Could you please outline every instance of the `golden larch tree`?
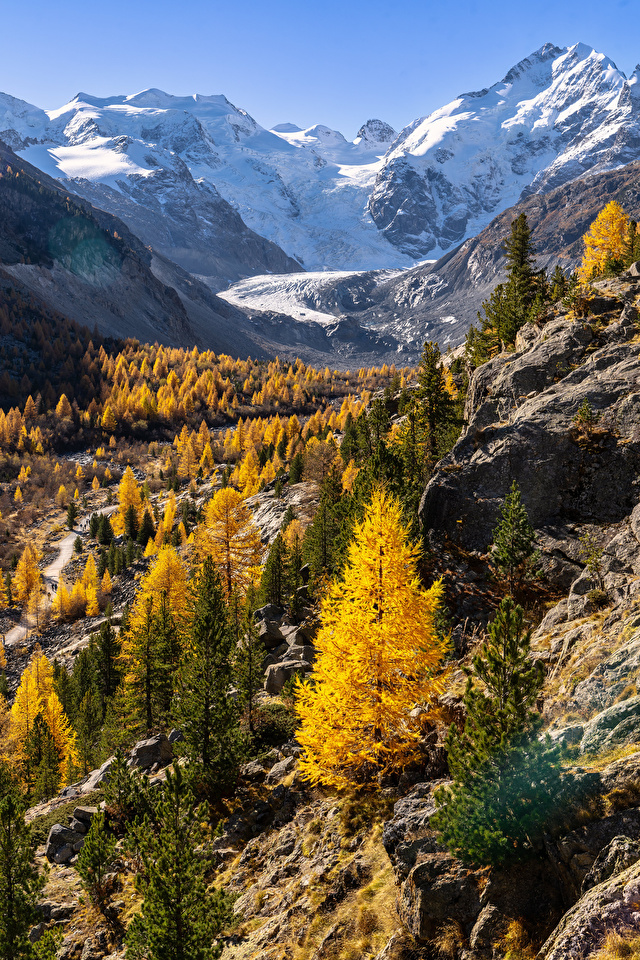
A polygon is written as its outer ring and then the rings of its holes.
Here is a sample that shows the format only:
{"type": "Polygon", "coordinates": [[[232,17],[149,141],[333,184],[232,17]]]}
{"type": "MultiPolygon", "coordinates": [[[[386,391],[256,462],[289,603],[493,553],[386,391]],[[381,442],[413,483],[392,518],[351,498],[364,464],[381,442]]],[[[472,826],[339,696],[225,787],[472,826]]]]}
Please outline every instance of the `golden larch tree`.
{"type": "Polygon", "coordinates": [[[42,582],[41,572],[38,565],[40,558],[38,551],[33,543],[29,542],[25,547],[16,568],[12,583],[12,587],[14,595],[19,604],[24,605],[28,603],[30,597],[35,590],[40,590],[42,582]]]}
{"type": "Polygon", "coordinates": [[[581,279],[587,281],[605,272],[607,265],[613,261],[622,262],[625,254],[625,240],[627,236],[629,225],[628,219],[622,207],[615,201],[610,201],[599,214],[583,238],[584,246],[584,253],[582,262],[578,272],[581,279]]]}
{"type": "Polygon", "coordinates": [[[302,724],[296,736],[303,749],[300,765],[302,775],[311,782],[342,788],[355,782],[365,782],[400,768],[420,757],[421,720],[410,715],[415,707],[431,708],[443,690],[445,677],[441,666],[447,642],[436,630],[435,619],[442,592],[440,581],[424,591],[416,571],[418,548],[410,544],[398,502],[379,489],[374,495],[362,522],[356,525],[343,576],[332,585],[321,607],[321,627],[316,642],[317,654],[311,682],[300,683],[296,709],[302,724]]]}
{"type": "Polygon", "coordinates": [[[125,516],[129,507],[133,507],[138,521],[141,519],[142,511],[142,497],[140,489],[130,466],[128,466],[123,475],[118,488],[119,508],[118,513],[112,516],[112,523],[114,531],[118,534],[124,533],[125,516]]]}
{"type": "Polygon", "coordinates": [[[242,595],[246,594],[247,589],[257,581],[262,550],[260,534],[252,519],[250,511],[240,494],[228,486],[218,491],[206,506],[204,522],[197,529],[195,540],[197,557],[201,561],[210,555],[219,570],[227,599],[235,589],[242,595]]]}

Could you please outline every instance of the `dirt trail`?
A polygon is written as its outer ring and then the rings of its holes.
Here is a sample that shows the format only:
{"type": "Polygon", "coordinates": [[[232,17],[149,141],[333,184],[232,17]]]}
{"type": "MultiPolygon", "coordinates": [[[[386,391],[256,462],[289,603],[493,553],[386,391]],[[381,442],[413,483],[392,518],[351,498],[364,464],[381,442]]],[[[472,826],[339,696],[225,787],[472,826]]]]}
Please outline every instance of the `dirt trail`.
{"type": "MultiPolygon", "coordinates": [[[[90,514],[86,514],[78,522],[76,527],[57,544],[58,553],[55,558],[42,572],[44,585],[48,598],[58,590],[61,572],[72,557],[76,538],[86,536],[89,526],[90,514]]],[[[27,637],[30,627],[24,612],[21,622],[6,633],[4,640],[5,648],[15,646],[27,637]]],[[[92,512],[109,515],[118,509],[117,505],[111,505],[92,512]]],[[[50,605],[49,599],[46,604],[50,605]]]]}

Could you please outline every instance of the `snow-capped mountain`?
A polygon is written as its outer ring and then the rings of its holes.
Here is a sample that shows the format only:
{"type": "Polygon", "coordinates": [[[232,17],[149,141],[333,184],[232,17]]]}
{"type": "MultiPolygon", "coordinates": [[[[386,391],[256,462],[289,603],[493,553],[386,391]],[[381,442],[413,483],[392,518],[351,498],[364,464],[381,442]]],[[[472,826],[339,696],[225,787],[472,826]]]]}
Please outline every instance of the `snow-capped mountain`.
{"type": "Polygon", "coordinates": [[[410,124],[399,135],[383,120],[367,120],[353,141],[322,123],[304,129],[287,122],[268,130],[223,96],[173,96],[153,88],[134,95],[102,98],[81,94],[57,110],[47,111],[0,93],[0,138],[28,161],[95,206],[119,217],[143,242],[219,291],[241,281],[227,299],[257,314],[263,297],[265,315],[294,317],[297,324],[320,322],[330,332],[333,318],[364,316],[362,305],[369,296],[375,303],[367,320],[370,329],[397,335],[401,343],[415,340],[412,319],[417,309],[416,282],[422,291],[420,323],[444,324],[451,340],[457,319],[447,302],[446,285],[426,265],[419,276],[372,278],[372,271],[394,271],[445,255],[486,227],[500,213],[528,196],[547,193],[579,178],[622,166],[640,156],[640,68],[629,79],[604,55],[581,43],[564,49],[548,44],[512,68],[500,82],[478,92],[464,94],[435,112],[410,124]],[[372,286],[397,290],[379,318],[372,286]],[[319,277],[292,280],[291,273],[341,271],[328,285],[319,277]]]}
{"type": "Polygon", "coordinates": [[[381,120],[368,120],[353,141],[321,123],[304,130],[288,122],[267,130],[223,96],[173,96],[152,88],[136,95],[101,99],[81,93],[62,108],[47,113],[11,97],[0,95],[0,136],[32,163],[57,178],[70,180],[74,191],[122,218],[144,241],[219,288],[234,280],[259,273],[292,272],[298,263],[308,270],[361,270],[407,267],[420,259],[436,257],[483,229],[497,213],[516,202],[524,191],[546,191],[593,170],[609,169],[636,158],[640,148],[640,90],[637,72],[628,81],[611,60],[582,43],[563,49],[547,43],[490,88],[467,94],[405,128],[399,135],[381,120]]]}
{"type": "Polygon", "coordinates": [[[368,206],[375,222],[395,246],[417,258],[437,256],[483,229],[497,213],[516,202],[523,192],[545,192],[589,172],[606,170],[634,160],[640,153],[640,91],[637,70],[628,81],[609,58],[580,43],[564,49],[548,44],[512,68],[500,82],[478,92],[465,94],[423,119],[417,120],[405,128],[392,146],[377,177],[368,206]]]}
{"type": "Polygon", "coordinates": [[[304,131],[289,123],[270,131],[261,127],[247,112],[234,106],[223,96],[175,97],[154,89],[135,95],[100,99],[83,93],[59,109],[46,113],[8,96],[0,98],[0,136],[25,158],[52,176],[71,181],[72,190],[120,217],[144,240],[191,271],[209,278],[219,288],[240,277],[262,272],[288,272],[308,265],[321,269],[345,262],[353,268],[411,265],[411,258],[394,249],[378,230],[367,211],[368,198],[383,157],[396,134],[388,124],[371,119],[350,143],[338,132],[319,124],[304,131]],[[235,276],[219,262],[220,252],[231,250],[245,265],[235,276]],[[278,256],[276,250],[254,249],[260,236],[285,249],[291,260],[278,256]],[[232,234],[240,233],[236,213],[259,237],[244,235],[234,244],[232,234]]]}

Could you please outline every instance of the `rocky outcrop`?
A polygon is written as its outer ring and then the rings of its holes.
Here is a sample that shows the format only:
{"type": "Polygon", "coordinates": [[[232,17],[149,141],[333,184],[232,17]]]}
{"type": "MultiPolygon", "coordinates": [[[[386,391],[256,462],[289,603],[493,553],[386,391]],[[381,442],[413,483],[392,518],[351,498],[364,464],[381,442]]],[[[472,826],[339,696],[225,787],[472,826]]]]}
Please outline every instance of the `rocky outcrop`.
{"type": "MultiPolygon", "coordinates": [[[[634,340],[637,328],[619,296],[602,297],[598,313],[581,322],[562,316],[538,328],[530,327],[521,331],[517,352],[501,354],[475,372],[470,385],[466,411],[468,425],[457,444],[440,463],[422,498],[420,512],[428,537],[434,544],[447,537],[467,550],[484,552],[491,540],[499,511],[513,481],[518,483],[529,518],[539,534],[546,577],[561,588],[568,589],[581,572],[576,529],[579,524],[618,524],[632,512],[637,498],[635,483],[640,467],[640,395],[636,384],[640,368],[640,346],[634,340]],[[594,422],[585,428],[576,423],[577,408],[586,401],[593,411],[594,422]]],[[[640,289],[633,279],[624,284],[623,296],[634,297],[640,289]]],[[[574,597],[582,597],[593,585],[584,582],[575,588],[574,597]]]]}
{"type": "Polygon", "coordinates": [[[539,960],[587,960],[602,944],[610,931],[627,931],[636,929],[640,918],[638,907],[640,900],[640,864],[636,863],[621,873],[589,890],[564,917],[537,955],[539,960]]]}
{"type": "Polygon", "coordinates": [[[128,763],[128,767],[148,770],[166,766],[173,760],[173,750],[166,734],[159,735],[137,743],[132,749],[128,763]]]}

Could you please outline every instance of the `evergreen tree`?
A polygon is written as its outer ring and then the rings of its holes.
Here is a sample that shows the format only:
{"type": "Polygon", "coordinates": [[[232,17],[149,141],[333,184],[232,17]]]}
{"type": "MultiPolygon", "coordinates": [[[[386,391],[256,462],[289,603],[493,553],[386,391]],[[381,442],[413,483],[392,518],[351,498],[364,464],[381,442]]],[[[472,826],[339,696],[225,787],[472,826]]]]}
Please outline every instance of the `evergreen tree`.
{"type": "Polygon", "coordinates": [[[530,631],[525,629],[523,609],[505,597],[489,630],[489,638],[474,659],[464,698],[466,721],[462,732],[452,725],[447,740],[448,760],[453,784],[436,792],[437,814],[432,823],[451,852],[466,862],[485,865],[497,864],[535,849],[550,819],[557,811],[569,780],[562,782],[560,765],[561,749],[537,738],[541,720],[534,707],[544,679],[541,665],[529,659],[530,631]]]}
{"type": "Polygon", "coordinates": [[[121,645],[109,618],[102,623],[98,635],[94,634],[92,638],[96,671],[96,682],[101,698],[103,716],[106,710],[106,702],[114,697],[121,676],[118,664],[118,659],[120,652],[121,645]]]}
{"type": "Polygon", "coordinates": [[[132,503],[126,509],[124,516],[124,533],[126,541],[135,541],[138,534],[138,514],[136,508],[132,503]]]}
{"type": "Polygon", "coordinates": [[[534,252],[526,216],[523,212],[511,225],[511,236],[505,240],[503,248],[507,267],[507,280],[496,287],[488,299],[482,303],[482,313],[478,313],[480,330],[470,329],[466,343],[466,353],[473,366],[479,365],[501,350],[514,344],[517,331],[529,320],[534,319],[546,301],[546,286],[544,274],[535,270],[534,252]]]}
{"type": "Polygon", "coordinates": [[[155,528],[153,520],[148,508],[145,510],[137,537],[137,541],[143,549],[147,546],[148,540],[155,538],[155,528]]]}
{"type": "Polygon", "coordinates": [[[69,530],[73,530],[75,522],[78,516],[78,512],[77,507],[73,498],[69,503],[67,510],[67,525],[69,530]]]}
{"type": "Polygon", "coordinates": [[[0,900],[2,907],[0,914],[0,960],[18,960],[35,957],[35,951],[28,935],[32,926],[38,922],[37,901],[45,881],[44,876],[40,876],[33,862],[33,847],[29,828],[24,821],[25,805],[5,768],[2,774],[0,788],[0,900]]]}
{"type": "Polygon", "coordinates": [[[127,656],[129,667],[124,679],[127,704],[127,722],[133,730],[142,731],[149,735],[156,729],[162,728],[166,725],[178,658],[178,639],[175,621],[170,610],[166,591],[161,590],[159,605],[154,605],[154,598],[150,593],[140,606],[139,614],[131,628],[127,640],[127,656]]]}
{"type": "Polygon", "coordinates": [[[437,343],[425,342],[418,372],[418,387],[417,396],[419,401],[418,416],[425,429],[426,454],[431,466],[438,459],[442,452],[442,438],[454,413],[452,400],[446,388],[445,370],[437,343]]]}
{"type": "Polygon", "coordinates": [[[500,513],[499,521],[493,533],[493,542],[490,550],[492,566],[500,578],[504,579],[510,594],[519,589],[524,581],[534,577],[539,554],[535,548],[536,537],[521,499],[521,493],[515,480],[500,513]]]}
{"type": "Polygon", "coordinates": [[[258,634],[255,622],[249,611],[244,621],[242,634],[236,647],[234,662],[234,682],[238,692],[239,704],[245,711],[250,733],[254,734],[254,705],[255,695],[262,686],[264,676],[263,663],[266,653],[264,645],[258,634]]]}
{"type": "Polygon", "coordinates": [[[91,514],[89,525],[89,533],[90,537],[94,539],[97,538],[100,521],[100,515],[95,512],[91,514]]]}
{"type": "Polygon", "coordinates": [[[132,828],[130,840],[144,866],[137,878],[137,885],[144,895],[141,913],[134,918],[127,932],[127,956],[134,960],[215,960],[223,950],[213,942],[229,915],[229,907],[224,892],[207,889],[205,874],[206,860],[196,851],[204,836],[205,809],[196,807],[192,791],[186,786],[181,768],[177,766],[174,773],[169,772],[162,796],[155,813],[159,829],[155,830],[148,819],[132,828]]]}
{"type": "Polygon", "coordinates": [[[288,553],[280,531],[271,546],[263,570],[260,585],[260,597],[262,602],[283,607],[287,593],[287,579],[288,553]]]}
{"type": "Polygon", "coordinates": [[[107,515],[101,513],[98,526],[97,537],[99,543],[105,546],[111,545],[113,540],[114,534],[110,519],[107,515]]]}
{"type": "Polygon", "coordinates": [[[186,752],[192,763],[200,768],[204,781],[215,793],[234,778],[241,758],[242,744],[238,721],[238,708],[230,693],[233,676],[233,661],[235,654],[235,642],[229,623],[222,585],[213,560],[209,556],[204,562],[196,582],[192,622],[180,669],[174,707],[175,720],[183,732],[186,752]]]}
{"type": "Polygon", "coordinates": [[[82,775],[86,776],[95,766],[97,745],[99,741],[103,717],[101,702],[96,688],[86,692],[78,706],[74,722],[77,738],[78,759],[82,775]]]}
{"type": "Polygon", "coordinates": [[[116,842],[115,838],[107,826],[104,811],[98,811],[93,817],[81,851],[78,857],[76,868],[81,878],[83,886],[93,901],[102,907],[107,897],[109,886],[106,878],[108,869],[113,862],[116,848],[116,842]]]}

